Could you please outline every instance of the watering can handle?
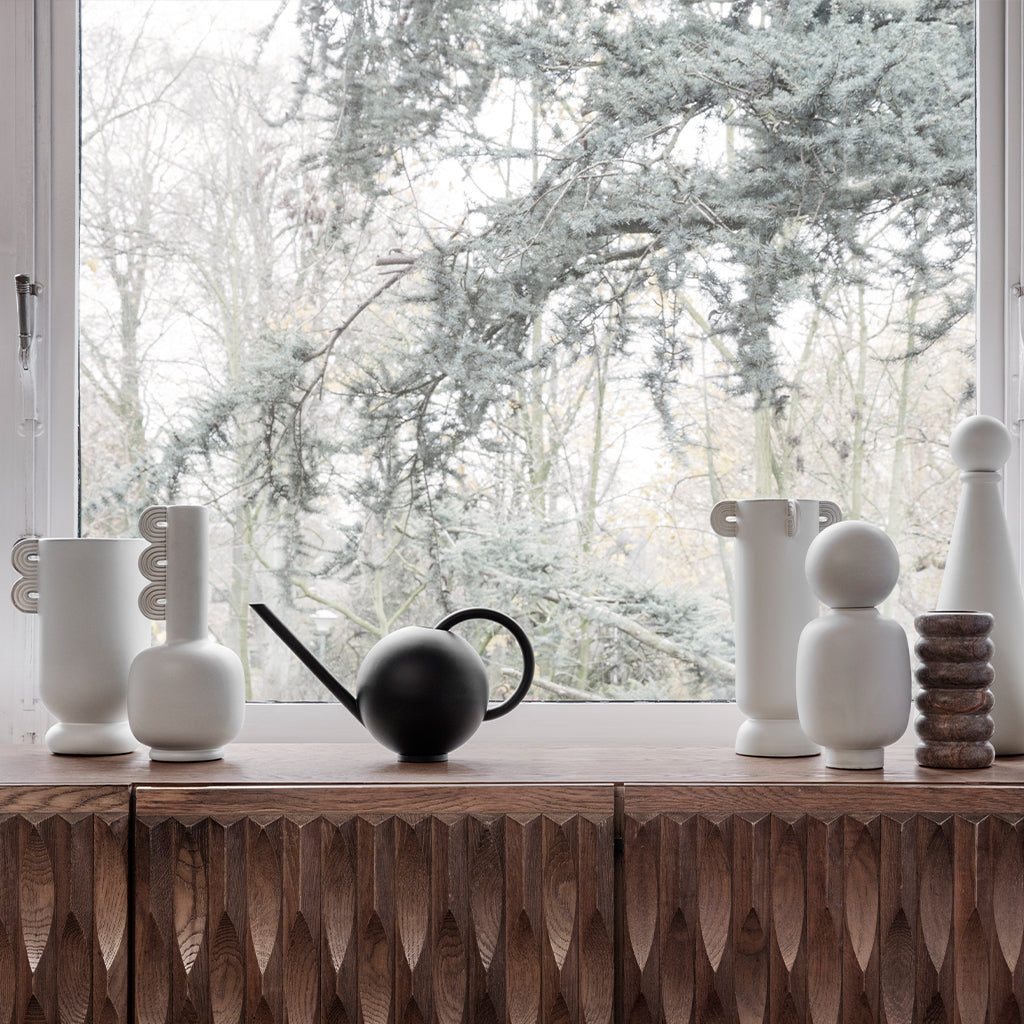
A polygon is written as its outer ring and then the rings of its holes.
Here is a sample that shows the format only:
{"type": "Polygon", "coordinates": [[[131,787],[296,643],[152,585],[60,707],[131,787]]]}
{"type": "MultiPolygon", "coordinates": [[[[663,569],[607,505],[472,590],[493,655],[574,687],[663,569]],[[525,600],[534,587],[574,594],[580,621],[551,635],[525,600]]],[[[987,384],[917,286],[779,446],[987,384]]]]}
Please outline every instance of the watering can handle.
{"type": "Polygon", "coordinates": [[[521,680],[513,693],[502,703],[490,708],[485,712],[484,721],[492,720],[508,713],[524,698],[532,683],[535,665],[535,658],[531,643],[524,630],[515,620],[501,612],[491,609],[478,607],[463,609],[452,613],[440,621],[434,628],[448,630],[459,623],[472,619],[483,619],[495,622],[507,629],[514,637],[520,649],[523,661],[523,672],[521,680]]]}

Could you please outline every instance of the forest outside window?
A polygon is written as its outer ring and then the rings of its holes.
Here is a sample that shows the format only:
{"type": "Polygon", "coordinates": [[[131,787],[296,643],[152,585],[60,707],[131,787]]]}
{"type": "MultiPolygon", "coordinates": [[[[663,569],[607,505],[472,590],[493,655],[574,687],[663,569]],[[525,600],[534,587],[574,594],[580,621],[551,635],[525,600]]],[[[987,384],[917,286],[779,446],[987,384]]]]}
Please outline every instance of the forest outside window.
{"type": "MultiPolygon", "coordinates": [[[[247,614],[250,600],[265,599],[346,679],[382,633],[468,605],[493,605],[527,623],[538,654],[537,700],[720,700],[732,697],[731,548],[710,530],[708,511],[722,497],[824,497],[888,530],[900,549],[904,572],[886,610],[907,625],[934,602],[955,508],[957,481],[943,441],[975,404],[975,53],[973,0],[735,0],[505,0],[265,2],[82,0],[80,302],[82,534],[129,534],[147,503],[206,503],[214,523],[214,632],[246,661],[251,701],[322,700],[326,695],[247,614]]],[[[498,630],[470,638],[493,655],[494,697],[518,678],[514,652],[498,630]]]]}

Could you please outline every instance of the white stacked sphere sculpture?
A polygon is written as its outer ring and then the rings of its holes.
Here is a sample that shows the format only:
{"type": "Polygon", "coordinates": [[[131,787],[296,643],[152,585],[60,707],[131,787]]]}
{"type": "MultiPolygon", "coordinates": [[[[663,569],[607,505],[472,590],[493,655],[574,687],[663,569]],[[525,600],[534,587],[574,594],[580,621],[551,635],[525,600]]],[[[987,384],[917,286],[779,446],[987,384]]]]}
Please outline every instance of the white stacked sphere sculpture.
{"type": "Polygon", "coordinates": [[[824,748],[826,765],[833,768],[874,769],[884,767],[884,747],[898,739],[908,727],[911,707],[911,672],[909,644],[903,629],[893,620],[880,615],[875,606],[885,600],[899,579],[899,555],[891,539],[879,528],[863,521],[849,520],[830,527],[812,542],[806,558],[807,578],[812,590],[830,610],[804,627],[798,646],[796,670],[797,708],[803,732],[824,748]]]}

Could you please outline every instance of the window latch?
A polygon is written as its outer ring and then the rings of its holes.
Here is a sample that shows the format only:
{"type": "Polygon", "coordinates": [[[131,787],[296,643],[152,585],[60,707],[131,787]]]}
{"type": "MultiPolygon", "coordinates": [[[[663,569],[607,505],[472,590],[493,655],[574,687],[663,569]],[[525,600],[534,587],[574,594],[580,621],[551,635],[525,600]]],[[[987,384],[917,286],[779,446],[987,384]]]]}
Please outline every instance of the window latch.
{"type": "Polygon", "coordinates": [[[19,331],[19,353],[21,366],[26,372],[29,368],[31,348],[34,332],[34,310],[29,307],[35,305],[29,301],[42,292],[43,285],[31,281],[29,275],[19,274],[15,277],[16,286],[17,308],[19,331]]]}
{"type": "Polygon", "coordinates": [[[1017,348],[1016,371],[1012,378],[1015,385],[1015,404],[1011,411],[1012,428],[1019,433],[1021,424],[1024,423],[1024,322],[1022,318],[1024,314],[1024,286],[1018,280],[1011,288],[1011,293],[1017,301],[1017,348]]]}

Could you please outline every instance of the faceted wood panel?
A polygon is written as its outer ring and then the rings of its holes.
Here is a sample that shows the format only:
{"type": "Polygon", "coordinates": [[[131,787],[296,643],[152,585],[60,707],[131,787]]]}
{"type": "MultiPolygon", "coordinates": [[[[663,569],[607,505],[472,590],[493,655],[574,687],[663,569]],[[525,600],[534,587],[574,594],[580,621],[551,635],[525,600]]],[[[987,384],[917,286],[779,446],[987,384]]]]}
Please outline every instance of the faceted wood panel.
{"type": "Polygon", "coordinates": [[[129,828],[130,790],[126,787],[5,787],[0,798],[0,1022],[98,1022],[116,1024],[127,1021],[129,953],[127,844],[129,828]]]}
{"type": "Polygon", "coordinates": [[[631,806],[628,790],[625,803],[623,1019],[629,1021],[844,1024],[935,1022],[954,1024],[1021,1024],[1024,989],[1024,817],[1007,814],[866,813],[862,814],[655,811],[631,806]]]}
{"type": "Polygon", "coordinates": [[[613,1006],[613,795],[611,787],[468,787],[464,788],[365,787],[245,790],[138,790],[136,827],[136,1011],[139,1024],[191,1021],[387,1022],[552,1021],[611,1022],[613,1006]]]}

